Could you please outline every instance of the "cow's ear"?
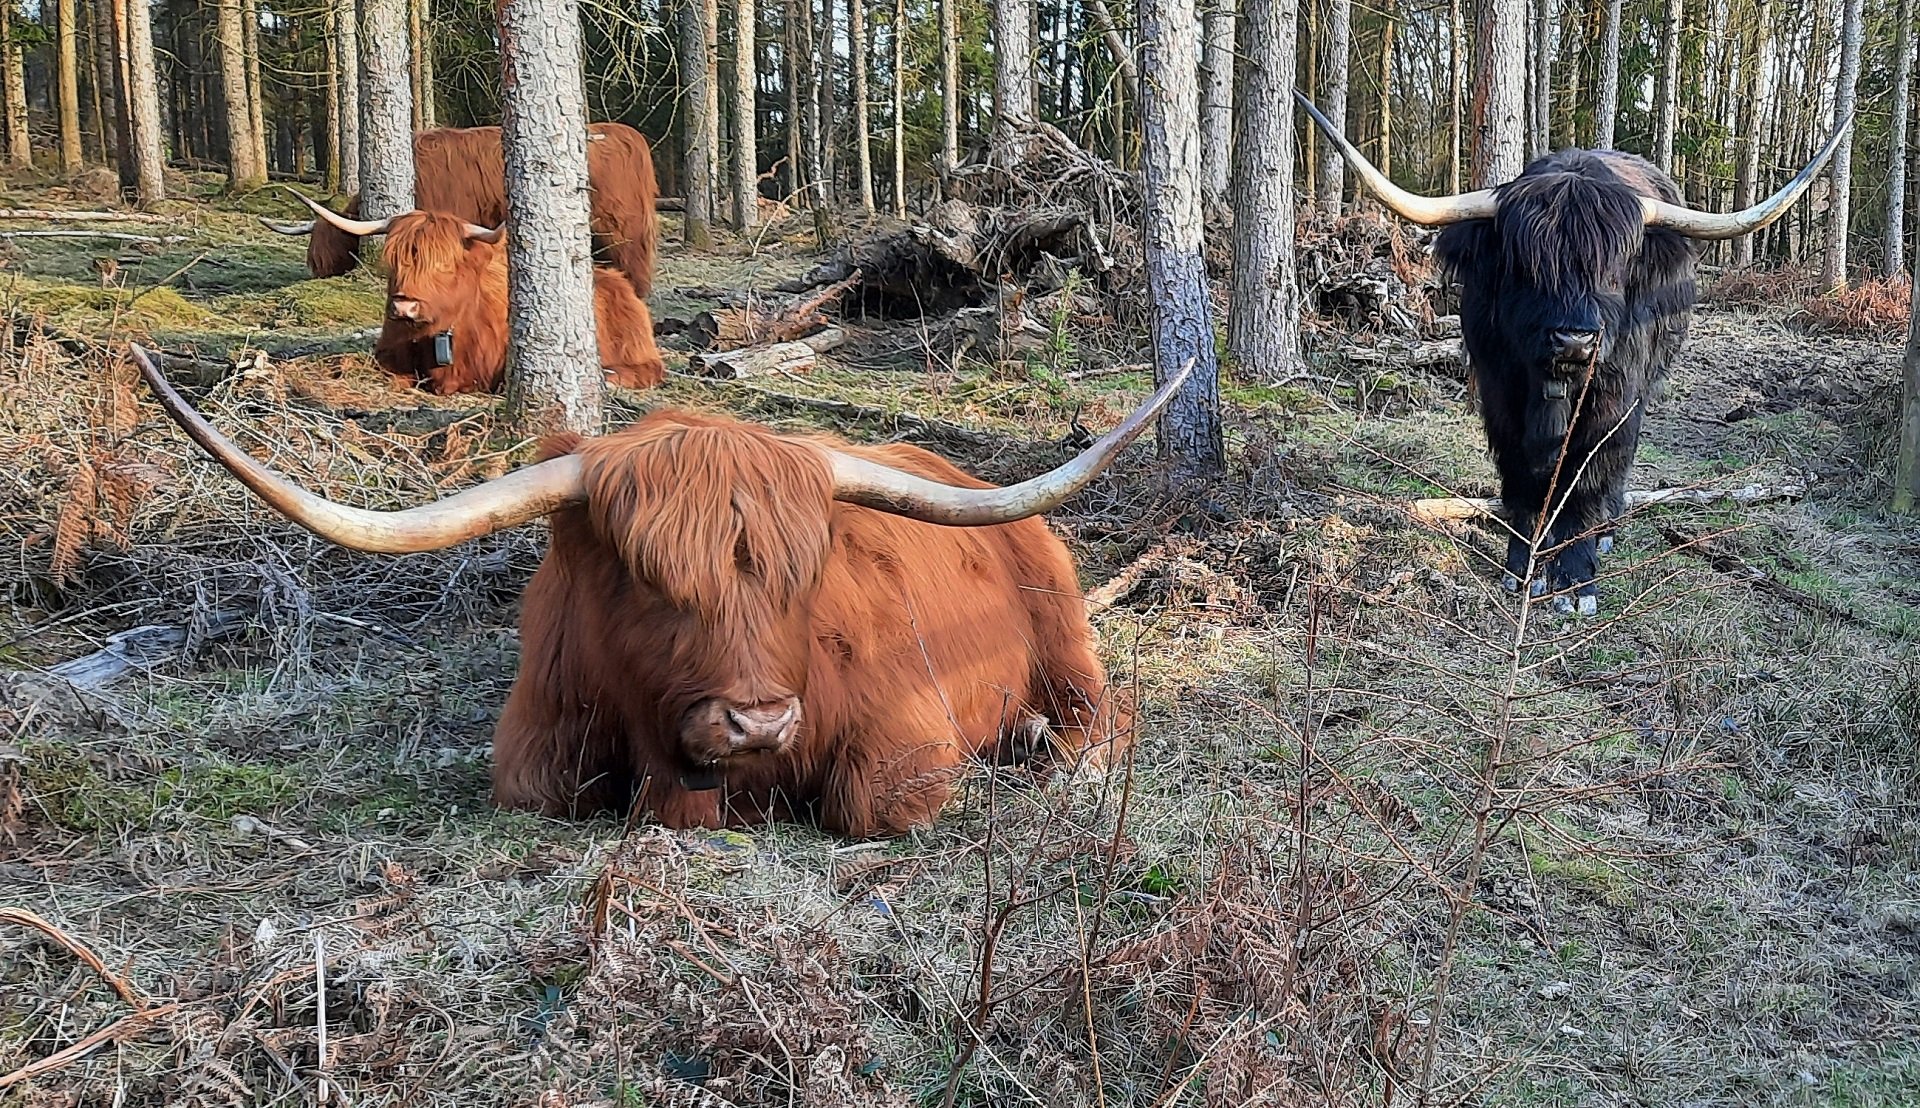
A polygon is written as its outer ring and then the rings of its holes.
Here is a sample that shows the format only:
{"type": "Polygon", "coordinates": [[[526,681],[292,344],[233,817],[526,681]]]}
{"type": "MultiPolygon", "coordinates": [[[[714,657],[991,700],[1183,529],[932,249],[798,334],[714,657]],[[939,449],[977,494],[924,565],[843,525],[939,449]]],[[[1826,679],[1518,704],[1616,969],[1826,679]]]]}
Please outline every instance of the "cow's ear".
{"type": "Polygon", "coordinates": [[[1481,274],[1490,274],[1497,263],[1498,243],[1493,220],[1475,219],[1449,225],[1441,230],[1435,241],[1434,255],[1446,280],[1472,284],[1481,274]]]}

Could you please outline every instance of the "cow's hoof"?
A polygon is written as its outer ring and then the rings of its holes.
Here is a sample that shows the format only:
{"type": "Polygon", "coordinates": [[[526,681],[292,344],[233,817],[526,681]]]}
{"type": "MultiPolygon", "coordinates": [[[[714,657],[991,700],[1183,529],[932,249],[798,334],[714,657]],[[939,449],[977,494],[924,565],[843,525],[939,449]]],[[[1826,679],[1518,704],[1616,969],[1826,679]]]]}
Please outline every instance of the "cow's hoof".
{"type": "Polygon", "coordinates": [[[1602,535],[1596,541],[1596,551],[1598,555],[1605,556],[1611,553],[1615,545],[1615,541],[1613,535],[1602,535]]]}
{"type": "Polygon", "coordinates": [[[1538,577],[1529,582],[1528,591],[1531,598],[1538,599],[1546,595],[1548,587],[1545,577],[1538,577]]]}
{"type": "Polygon", "coordinates": [[[1507,573],[1503,575],[1501,583],[1503,590],[1511,594],[1518,594],[1520,587],[1520,580],[1515,574],[1507,573]]]}
{"type": "Polygon", "coordinates": [[[1574,612],[1574,604],[1572,599],[1564,595],[1557,595],[1552,598],[1551,603],[1552,610],[1557,614],[1565,615],[1574,612]]]}
{"type": "Polygon", "coordinates": [[[1577,611],[1582,616],[1592,616],[1597,615],[1598,607],[1597,595],[1585,595],[1577,598],[1577,611]]]}

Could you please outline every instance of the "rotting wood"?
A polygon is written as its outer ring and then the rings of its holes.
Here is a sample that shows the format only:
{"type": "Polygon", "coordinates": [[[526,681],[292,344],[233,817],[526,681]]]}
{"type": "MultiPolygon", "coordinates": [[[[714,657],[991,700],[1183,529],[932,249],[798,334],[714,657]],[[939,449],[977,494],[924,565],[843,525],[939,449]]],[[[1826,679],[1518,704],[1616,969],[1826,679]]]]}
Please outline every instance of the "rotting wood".
{"type": "MultiPolygon", "coordinates": [[[[1628,492],[1625,505],[1631,510],[1658,504],[1712,504],[1726,501],[1743,504],[1798,498],[1806,493],[1806,484],[1789,482],[1777,485],[1750,485],[1726,489],[1709,489],[1682,487],[1628,492]]],[[[1442,497],[1414,500],[1408,506],[1409,513],[1419,522],[1470,521],[1500,517],[1504,510],[1502,502],[1496,498],[1442,497]]]]}
{"type": "MultiPolygon", "coordinates": [[[[167,625],[143,625],[109,635],[103,646],[92,653],[50,667],[46,672],[81,690],[98,690],[133,669],[147,670],[166,661],[185,648],[195,637],[188,627],[167,625]]],[[[245,624],[245,615],[236,611],[214,613],[197,638],[202,642],[219,638],[245,624]]]]}
{"type": "Polygon", "coordinates": [[[689,364],[704,376],[725,379],[743,379],[783,372],[794,373],[806,372],[814,367],[818,355],[846,343],[848,335],[843,329],[831,327],[797,340],[776,342],[736,350],[694,355],[689,364]]]}
{"type": "Polygon", "coordinates": [[[1349,364],[1423,370],[1444,369],[1459,371],[1465,366],[1461,341],[1457,338],[1406,343],[1388,342],[1375,347],[1342,346],[1338,352],[1349,364]]]}
{"type": "Polygon", "coordinates": [[[759,343],[779,343],[791,341],[826,324],[825,307],[860,282],[862,274],[855,270],[826,287],[796,300],[780,304],[746,304],[702,312],[692,320],[692,330],[697,342],[709,350],[727,351],[759,343]]]}
{"type": "Polygon", "coordinates": [[[104,222],[131,222],[161,224],[179,224],[180,216],[149,213],[112,211],[7,208],[0,210],[0,220],[16,219],[55,222],[66,220],[104,222]]]}

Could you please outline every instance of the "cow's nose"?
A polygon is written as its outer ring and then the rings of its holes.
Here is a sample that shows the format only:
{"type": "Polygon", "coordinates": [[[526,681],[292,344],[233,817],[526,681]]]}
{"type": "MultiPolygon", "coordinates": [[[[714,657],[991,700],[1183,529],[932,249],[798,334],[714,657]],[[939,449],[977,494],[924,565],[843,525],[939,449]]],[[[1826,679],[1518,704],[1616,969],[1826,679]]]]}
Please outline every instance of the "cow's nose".
{"type": "Polygon", "coordinates": [[[1591,359],[1598,343],[1599,335],[1597,331],[1583,330],[1557,330],[1551,335],[1555,360],[1577,362],[1591,359]]]}
{"type": "Polygon", "coordinates": [[[418,321],[420,314],[420,306],[417,300],[401,298],[396,298],[390,302],[390,315],[396,319],[418,321]]]}
{"type": "Polygon", "coordinates": [[[749,706],[735,706],[727,708],[728,740],[732,752],[743,752],[782,749],[792,736],[801,718],[801,703],[798,697],[789,697],[781,700],[769,701],[749,706]]]}

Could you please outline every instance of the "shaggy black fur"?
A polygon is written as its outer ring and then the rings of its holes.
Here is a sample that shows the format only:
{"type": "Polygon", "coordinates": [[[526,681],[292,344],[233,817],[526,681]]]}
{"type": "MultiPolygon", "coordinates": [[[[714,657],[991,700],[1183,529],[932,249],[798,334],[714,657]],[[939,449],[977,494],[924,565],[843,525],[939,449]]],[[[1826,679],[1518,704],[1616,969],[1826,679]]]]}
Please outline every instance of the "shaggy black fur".
{"type": "Polygon", "coordinates": [[[1694,243],[1672,231],[1642,228],[1640,194],[1678,203],[1681,196],[1669,177],[1638,156],[1612,151],[1569,150],[1542,157],[1499,190],[1495,217],[1450,225],[1439,235],[1435,250],[1445,272],[1461,284],[1463,340],[1480,393],[1484,428],[1502,481],[1502,495],[1518,537],[1510,538],[1506,566],[1515,581],[1526,581],[1533,560],[1531,538],[1544,511],[1551,522],[1539,541],[1548,590],[1569,590],[1589,608],[1598,567],[1596,541],[1622,512],[1645,405],[1681,348],[1696,298],[1694,243]],[[1601,340],[1591,366],[1555,360],[1552,336],[1556,331],[1599,331],[1601,340]]]}

